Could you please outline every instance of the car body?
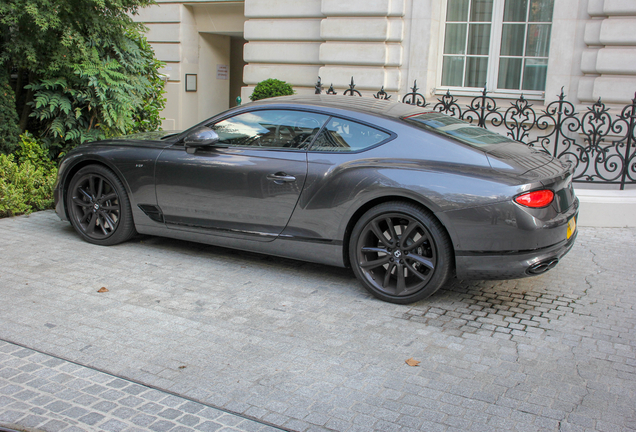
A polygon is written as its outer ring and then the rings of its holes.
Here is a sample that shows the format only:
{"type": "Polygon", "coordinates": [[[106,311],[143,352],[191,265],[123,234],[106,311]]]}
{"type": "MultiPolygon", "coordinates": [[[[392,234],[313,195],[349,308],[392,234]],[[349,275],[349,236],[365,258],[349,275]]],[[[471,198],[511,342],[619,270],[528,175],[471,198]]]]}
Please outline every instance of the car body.
{"type": "Polygon", "coordinates": [[[444,285],[453,274],[462,279],[504,279],[531,276],[551,269],[575,242],[578,205],[572,186],[572,166],[505,137],[448,116],[407,104],[347,96],[317,95],[274,98],[233,108],[180,133],[152,132],[91,143],[71,150],[61,163],[55,191],[56,213],[64,220],[70,220],[80,235],[89,242],[108,245],[125,241],[136,232],[181,239],[343,267],[351,266],[363,285],[378,298],[397,303],[409,303],[428,296],[444,285]]]}

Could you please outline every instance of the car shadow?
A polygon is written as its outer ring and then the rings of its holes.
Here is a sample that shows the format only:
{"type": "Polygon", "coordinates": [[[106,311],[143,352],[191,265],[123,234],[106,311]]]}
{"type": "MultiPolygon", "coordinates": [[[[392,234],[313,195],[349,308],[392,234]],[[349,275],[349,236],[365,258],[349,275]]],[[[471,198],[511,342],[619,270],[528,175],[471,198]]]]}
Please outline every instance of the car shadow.
{"type": "MultiPolygon", "coordinates": [[[[585,293],[564,290],[551,283],[551,276],[558,272],[554,270],[544,275],[531,278],[499,281],[461,280],[453,278],[444,287],[427,299],[408,305],[395,305],[386,303],[387,309],[396,311],[397,318],[436,327],[456,335],[467,333],[510,335],[538,335],[550,329],[554,322],[574,311],[585,293]]],[[[288,275],[300,276],[302,281],[309,281],[320,288],[330,284],[330,289],[348,297],[355,297],[359,301],[377,302],[375,306],[381,308],[384,303],[367,293],[349,268],[342,268],[223,247],[148,235],[138,235],[126,243],[116,246],[141,250],[151,248],[155,251],[162,250],[201,260],[214,260],[217,264],[230,266],[233,273],[240,274],[244,269],[270,272],[284,279],[288,275]]],[[[72,235],[74,229],[69,225],[63,228],[72,235]]]]}

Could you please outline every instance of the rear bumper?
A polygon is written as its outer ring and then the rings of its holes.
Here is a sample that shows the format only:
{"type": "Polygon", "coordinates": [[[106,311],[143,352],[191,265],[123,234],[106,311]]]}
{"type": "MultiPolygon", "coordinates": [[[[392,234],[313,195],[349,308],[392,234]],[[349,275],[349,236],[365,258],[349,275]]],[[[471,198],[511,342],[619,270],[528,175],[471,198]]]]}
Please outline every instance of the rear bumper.
{"type": "Polygon", "coordinates": [[[559,260],[570,251],[575,242],[578,231],[568,239],[551,246],[530,251],[517,251],[506,253],[489,253],[464,255],[456,256],[457,278],[462,279],[478,279],[482,280],[505,279],[514,279],[538,275],[528,272],[532,268],[543,265],[546,270],[552,268],[557,263],[553,260],[559,260]]]}

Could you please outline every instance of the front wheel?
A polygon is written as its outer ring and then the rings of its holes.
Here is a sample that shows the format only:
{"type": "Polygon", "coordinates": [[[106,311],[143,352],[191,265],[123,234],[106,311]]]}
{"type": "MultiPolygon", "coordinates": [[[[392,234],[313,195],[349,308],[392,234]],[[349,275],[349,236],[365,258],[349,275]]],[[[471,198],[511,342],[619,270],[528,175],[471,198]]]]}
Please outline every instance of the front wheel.
{"type": "Polygon", "coordinates": [[[419,206],[404,202],[387,202],[372,208],[362,216],[353,229],[349,245],[349,256],[354,273],[368,291],[379,299],[393,303],[406,304],[420,300],[433,294],[447,282],[452,273],[452,248],[450,240],[442,225],[434,216],[419,206]]]}
{"type": "Polygon", "coordinates": [[[109,169],[100,165],[90,165],[80,169],[73,177],[70,183],[67,195],[67,205],[69,217],[72,225],[83,239],[91,243],[102,245],[114,245],[130,239],[135,233],[130,202],[123,185],[114,173],[109,169]]]}

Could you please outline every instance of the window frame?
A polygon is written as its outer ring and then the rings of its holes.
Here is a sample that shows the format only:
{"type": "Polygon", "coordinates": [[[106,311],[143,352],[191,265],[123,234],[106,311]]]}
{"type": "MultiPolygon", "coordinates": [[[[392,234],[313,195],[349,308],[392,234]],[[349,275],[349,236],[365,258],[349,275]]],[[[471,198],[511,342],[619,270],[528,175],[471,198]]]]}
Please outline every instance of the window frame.
{"type": "MultiPolygon", "coordinates": [[[[526,100],[545,100],[545,90],[502,89],[498,88],[499,63],[501,52],[505,0],[493,0],[493,15],[491,23],[491,30],[488,60],[488,70],[486,88],[490,96],[507,99],[518,99],[522,94],[526,100]]],[[[438,50],[436,86],[434,91],[434,95],[443,95],[448,91],[455,96],[465,96],[472,97],[481,95],[483,88],[473,87],[442,86],[442,72],[444,57],[444,50],[446,31],[448,0],[444,0],[441,5],[440,34],[438,50]]],[[[555,15],[553,9],[551,24],[550,45],[551,49],[554,36],[554,27],[555,15]]],[[[549,69],[552,48],[547,56],[549,69]]],[[[546,77],[546,87],[550,75],[548,70],[546,77]]],[[[527,36],[527,30],[524,36],[524,50],[527,36]]],[[[525,55],[520,58],[526,59],[525,55]]],[[[556,0],[554,8],[556,9],[556,0]]]]}

